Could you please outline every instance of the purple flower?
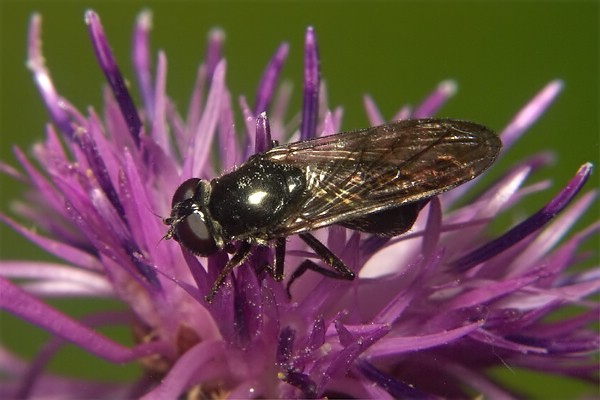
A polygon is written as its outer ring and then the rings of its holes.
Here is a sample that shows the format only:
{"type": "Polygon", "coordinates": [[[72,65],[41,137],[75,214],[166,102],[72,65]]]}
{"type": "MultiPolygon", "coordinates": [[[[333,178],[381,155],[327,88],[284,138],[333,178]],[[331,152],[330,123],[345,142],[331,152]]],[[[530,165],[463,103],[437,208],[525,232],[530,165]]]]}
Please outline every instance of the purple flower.
{"type": "MultiPolygon", "coordinates": [[[[176,398],[186,393],[212,397],[357,397],[361,398],[466,397],[478,392],[495,399],[515,395],[487,372],[494,366],[520,367],[597,383],[598,334],[590,326],[599,320],[599,304],[589,298],[600,289],[600,270],[574,268],[591,255],[579,251],[582,243],[598,235],[599,222],[569,236],[569,230],[595,199],[595,191],[575,197],[592,171],[591,163],[580,167],[571,181],[537,212],[498,235],[486,229],[496,216],[508,213],[525,196],[547,188],[549,181],[525,185],[527,175],[551,162],[549,154],[538,154],[516,165],[488,187],[475,180],[434,199],[423,209],[411,232],[389,240],[333,226],[315,233],[361,277],[351,282],[334,280],[309,272],[293,284],[291,301],[287,296],[284,283],[274,281],[261,267],[273,257],[271,248],[258,248],[230,277],[211,305],[203,299],[228,259],[226,252],[199,259],[164,238],[167,230],[158,216],[169,216],[172,195],[179,184],[190,177],[209,179],[242,163],[253,153],[266,150],[273,139],[282,142],[340,131],[342,109],[330,110],[323,95],[315,31],[306,32],[303,108],[291,122],[284,120],[291,91],[277,82],[289,48],[283,44],[267,65],[252,108],[244,97],[238,98],[246,126],[235,127],[233,99],[225,84],[226,63],[221,53],[223,33],[211,32],[206,60],[200,67],[187,116],[181,116],[165,93],[167,57],[160,52],[155,73],[151,71],[149,49],[150,14],[140,15],[134,37],[134,59],[142,107],[135,104],[113,56],[96,13],[85,15],[98,60],[109,82],[102,116],[91,109],[82,114],[55,90],[40,49],[40,16],[32,18],[29,41],[29,65],[52,119],[45,142],[34,146],[35,165],[19,148],[15,150],[24,173],[0,163],[2,171],[30,185],[31,195],[15,208],[23,221],[36,221],[36,230],[1,213],[1,220],[62,261],[57,263],[23,260],[0,261],[0,307],[55,335],[33,360],[25,362],[0,345],[0,370],[8,378],[0,390],[1,398],[46,397],[70,398],[117,397],[176,398]],[[113,363],[140,362],[144,373],[137,383],[111,385],[52,375],[43,369],[67,341],[113,363]],[[117,298],[129,307],[129,312],[108,311],[77,320],[42,302],[41,298],[117,298]],[[110,324],[130,324],[138,343],[131,349],[102,335],[94,328],[110,324]],[[556,315],[568,307],[573,313],[556,315]]],[[[563,83],[554,80],[528,103],[500,134],[506,152],[559,94],[563,83]]],[[[432,116],[456,90],[453,82],[444,82],[418,108],[402,108],[393,119],[432,116]]],[[[286,275],[308,257],[315,257],[298,238],[288,238],[286,275]]],[[[372,125],[385,122],[372,99],[364,99],[372,125]]]]}

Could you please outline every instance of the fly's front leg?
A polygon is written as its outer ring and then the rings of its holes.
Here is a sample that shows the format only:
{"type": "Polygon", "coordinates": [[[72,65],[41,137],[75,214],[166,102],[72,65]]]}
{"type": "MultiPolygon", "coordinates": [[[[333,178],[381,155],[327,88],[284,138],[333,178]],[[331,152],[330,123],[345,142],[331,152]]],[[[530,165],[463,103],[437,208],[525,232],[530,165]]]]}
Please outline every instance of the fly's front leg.
{"type": "Polygon", "coordinates": [[[208,303],[211,303],[229,273],[235,268],[241,265],[248,257],[250,255],[251,245],[249,242],[242,242],[240,249],[239,249],[227,263],[215,281],[209,293],[205,298],[208,303]]]}

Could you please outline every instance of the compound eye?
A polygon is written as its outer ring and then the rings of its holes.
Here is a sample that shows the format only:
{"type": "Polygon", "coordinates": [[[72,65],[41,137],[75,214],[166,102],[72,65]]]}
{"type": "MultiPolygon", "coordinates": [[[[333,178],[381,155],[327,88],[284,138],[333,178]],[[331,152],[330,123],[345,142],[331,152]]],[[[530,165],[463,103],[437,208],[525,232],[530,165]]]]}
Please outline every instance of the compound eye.
{"type": "Polygon", "coordinates": [[[199,183],[201,180],[198,178],[190,178],[182,183],[177,189],[174,194],[172,198],[172,202],[171,207],[173,207],[177,204],[185,200],[189,199],[193,197],[195,193],[199,183]]]}
{"type": "Polygon", "coordinates": [[[187,216],[176,224],[174,237],[181,245],[194,254],[202,256],[207,256],[219,251],[212,236],[208,229],[203,217],[202,214],[196,212],[187,216]]]}

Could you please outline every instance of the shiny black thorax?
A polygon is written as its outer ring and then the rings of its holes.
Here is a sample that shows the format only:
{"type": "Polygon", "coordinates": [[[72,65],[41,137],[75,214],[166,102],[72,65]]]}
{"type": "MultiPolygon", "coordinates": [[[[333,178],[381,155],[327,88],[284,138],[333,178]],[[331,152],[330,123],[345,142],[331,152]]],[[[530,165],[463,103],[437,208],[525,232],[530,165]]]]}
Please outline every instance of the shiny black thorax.
{"type": "Polygon", "coordinates": [[[211,181],[211,190],[208,208],[211,219],[220,225],[221,234],[225,240],[249,238],[254,241],[259,240],[267,241],[273,238],[269,229],[279,225],[289,217],[302,202],[305,196],[306,180],[304,171],[298,168],[283,164],[277,164],[259,157],[254,157],[237,169],[211,181]]]}

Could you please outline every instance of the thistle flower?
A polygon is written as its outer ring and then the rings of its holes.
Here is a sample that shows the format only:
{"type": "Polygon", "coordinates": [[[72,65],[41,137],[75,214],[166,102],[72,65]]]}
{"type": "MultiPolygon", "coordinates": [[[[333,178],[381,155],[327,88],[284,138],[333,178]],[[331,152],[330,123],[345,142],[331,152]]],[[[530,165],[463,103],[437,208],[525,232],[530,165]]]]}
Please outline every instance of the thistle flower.
{"type": "MultiPolygon", "coordinates": [[[[387,240],[335,226],[318,231],[318,236],[360,276],[354,282],[343,282],[308,273],[296,282],[289,300],[283,283],[273,281],[262,268],[272,249],[259,247],[230,277],[211,305],[203,299],[228,258],[225,252],[206,258],[195,258],[173,241],[161,241],[167,230],[157,215],[168,216],[173,191],[188,177],[211,178],[244,162],[251,154],[268,148],[271,140],[303,139],[340,131],[342,109],[328,110],[320,77],[316,35],[311,28],[306,33],[304,99],[299,128],[296,117],[290,124],[284,120],[291,91],[277,81],[289,47],[281,45],[266,68],[252,108],[243,96],[239,100],[244,119],[241,144],[234,126],[234,102],[225,84],[226,63],[221,53],[223,34],[216,30],[210,35],[206,62],[200,66],[187,117],[181,116],[165,93],[166,57],[160,52],[154,76],[151,72],[148,42],[151,15],[142,13],[135,30],[133,55],[143,107],[136,106],[113,56],[97,15],[90,11],[85,15],[98,60],[109,82],[103,118],[91,109],[85,116],[58,93],[44,65],[40,45],[40,16],[32,18],[29,42],[29,65],[51,118],[45,141],[33,147],[37,166],[19,149],[15,150],[24,174],[2,163],[2,171],[30,185],[33,196],[18,204],[17,211],[25,221],[36,221],[36,231],[2,213],[1,220],[61,261],[56,263],[25,260],[3,260],[0,264],[0,307],[56,336],[33,361],[25,362],[1,346],[0,371],[9,378],[0,390],[1,398],[37,396],[68,398],[114,397],[177,398],[187,393],[210,397],[374,397],[467,397],[479,392],[489,397],[510,397],[514,394],[487,374],[491,366],[506,365],[597,382],[595,354],[599,336],[588,325],[598,321],[598,304],[588,298],[600,288],[598,269],[579,270],[572,268],[590,255],[579,252],[581,244],[598,233],[599,222],[567,237],[569,230],[595,198],[593,190],[574,200],[591,172],[591,164],[584,164],[542,209],[494,237],[485,230],[496,216],[507,212],[525,196],[547,188],[548,181],[524,186],[528,174],[547,165],[552,157],[543,153],[517,164],[487,189],[475,180],[430,201],[408,234],[387,240]],[[144,372],[138,383],[111,385],[62,377],[43,372],[48,362],[67,341],[113,363],[140,362],[144,372]],[[43,301],[44,297],[117,298],[129,307],[127,315],[118,312],[94,314],[78,322],[43,301]],[[137,344],[129,349],[94,330],[100,325],[130,324],[137,344]],[[568,306],[578,312],[553,317],[568,306]],[[467,203],[464,198],[477,187],[477,195],[467,203]],[[217,147],[218,162],[211,161],[212,147],[217,147]]],[[[559,94],[563,83],[554,80],[530,101],[500,134],[506,152],[559,94]]],[[[432,116],[455,91],[453,82],[444,82],[417,109],[402,108],[394,119],[432,116]]],[[[304,259],[315,256],[291,236],[286,261],[287,274],[304,259]]],[[[373,125],[384,122],[373,100],[366,97],[366,110],[373,125]]]]}

